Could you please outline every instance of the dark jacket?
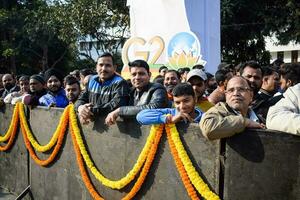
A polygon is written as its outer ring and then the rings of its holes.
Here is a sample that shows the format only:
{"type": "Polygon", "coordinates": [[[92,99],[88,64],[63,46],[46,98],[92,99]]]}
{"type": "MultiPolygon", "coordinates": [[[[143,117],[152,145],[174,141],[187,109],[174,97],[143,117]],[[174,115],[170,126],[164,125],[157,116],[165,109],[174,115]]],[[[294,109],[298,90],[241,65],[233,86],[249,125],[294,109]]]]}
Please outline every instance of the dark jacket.
{"type": "Polygon", "coordinates": [[[266,91],[262,89],[261,89],[257,95],[254,102],[251,104],[252,108],[257,115],[264,124],[266,123],[266,119],[269,108],[274,105],[282,98],[283,98],[283,95],[280,95],[274,96],[266,91]]]}
{"type": "Polygon", "coordinates": [[[127,82],[120,76],[115,74],[113,77],[103,83],[99,81],[99,76],[95,75],[91,77],[87,86],[85,90],[79,97],[75,104],[76,110],[77,110],[79,106],[88,103],[93,103],[92,112],[96,115],[106,115],[117,108],[124,106],[128,104],[129,95],[129,90],[127,82]]]}
{"type": "Polygon", "coordinates": [[[145,86],[143,90],[139,92],[134,88],[131,90],[130,95],[129,106],[126,106],[120,107],[120,111],[119,115],[122,117],[126,116],[127,117],[134,117],[141,111],[145,109],[147,109],[166,108],[168,104],[167,93],[165,89],[161,84],[155,83],[150,83],[146,86],[145,86]]]}
{"type": "Polygon", "coordinates": [[[46,94],[47,94],[47,90],[45,89],[40,90],[42,91],[36,92],[31,92],[31,91],[29,92],[30,96],[31,96],[29,101],[28,104],[28,105],[35,106],[39,105],[39,99],[46,94]]]}
{"type": "Polygon", "coordinates": [[[2,93],[1,98],[3,98],[3,99],[9,94],[13,92],[17,92],[20,91],[20,87],[16,85],[14,87],[9,90],[5,89],[4,90],[2,93]]]}

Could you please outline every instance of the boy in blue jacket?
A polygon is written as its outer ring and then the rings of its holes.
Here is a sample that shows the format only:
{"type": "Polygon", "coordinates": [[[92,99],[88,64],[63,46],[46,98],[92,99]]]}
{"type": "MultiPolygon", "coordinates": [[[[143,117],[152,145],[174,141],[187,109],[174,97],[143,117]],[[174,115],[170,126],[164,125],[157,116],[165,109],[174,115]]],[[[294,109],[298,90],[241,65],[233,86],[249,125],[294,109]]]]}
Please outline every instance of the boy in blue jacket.
{"type": "Polygon", "coordinates": [[[195,95],[193,89],[191,85],[187,83],[180,83],[174,87],[172,92],[174,100],[174,104],[175,108],[155,109],[146,109],[138,113],[137,117],[137,121],[141,124],[147,125],[152,124],[175,123],[180,121],[200,123],[199,122],[203,113],[199,108],[195,108],[195,95]]]}

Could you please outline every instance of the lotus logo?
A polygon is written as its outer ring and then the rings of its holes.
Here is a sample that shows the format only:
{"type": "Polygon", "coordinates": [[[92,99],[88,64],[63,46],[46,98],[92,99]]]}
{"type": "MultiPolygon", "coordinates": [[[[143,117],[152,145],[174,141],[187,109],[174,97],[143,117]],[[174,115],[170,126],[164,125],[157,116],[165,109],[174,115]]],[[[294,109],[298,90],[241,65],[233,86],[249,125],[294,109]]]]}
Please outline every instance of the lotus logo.
{"type": "Polygon", "coordinates": [[[197,64],[200,64],[205,65],[206,61],[202,60],[201,61],[202,56],[200,53],[201,50],[199,41],[195,34],[188,32],[181,32],[177,34],[170,40],[168,47],[167,52],[169,64],[172,67],[176,69],[183,67],[191,67],[197,64]]]}

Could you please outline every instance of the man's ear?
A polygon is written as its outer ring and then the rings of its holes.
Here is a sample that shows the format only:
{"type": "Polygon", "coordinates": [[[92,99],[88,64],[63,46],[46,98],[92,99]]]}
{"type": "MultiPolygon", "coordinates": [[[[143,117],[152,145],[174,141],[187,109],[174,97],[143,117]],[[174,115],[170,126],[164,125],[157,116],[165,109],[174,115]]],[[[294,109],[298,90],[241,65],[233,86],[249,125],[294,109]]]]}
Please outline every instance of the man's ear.
{"type": "Polygon", "coordinates": [[[266,76],[264,77],[263,78],[263,82],[268,82],[268,78],[270,77],[266,76]]]}
{"type": "Polygon", "coordinates": [[[294,85],[290,79],[288,79],[286,85],[289,87],[294,85]]]}
{"type": "Polygon", "coordinates": [[[152,74],[150,70],[149,72],[149,76],[151,79],[152,74]]]}

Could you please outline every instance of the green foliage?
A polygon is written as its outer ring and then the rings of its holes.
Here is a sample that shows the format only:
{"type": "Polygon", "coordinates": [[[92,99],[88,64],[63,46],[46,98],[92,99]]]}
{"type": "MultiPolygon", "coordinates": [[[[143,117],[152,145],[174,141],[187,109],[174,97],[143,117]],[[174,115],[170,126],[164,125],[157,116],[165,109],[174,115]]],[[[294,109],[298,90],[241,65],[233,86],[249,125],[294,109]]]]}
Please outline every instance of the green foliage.
{"type": "Polygon", "coordinates": [[[269,64],[270,55],[265,48],[265,37],[275,35],[279,41],[280,44],[286,44],[291,41],[300,42],[300,4],[299,0],[286,0],[288,1],[277,0],[273,1],[269,0],[254,0],[250,1],[246,0],[221,0],[221,40],[222,60],[226,62],[238,63],[248,60],[257,60],[264,64],[269,64]]]}
{"type": "MultiPolygon", "coordinates": [[[[91,59],[90,52],[78,53],[78,42],[86,40],[99,42],[94,44],[99,54],[105,51],[112,52],[115,56],[115,62],[120,70],[122,63],[119,52],[129,34],[129,11],[125,0],[29,0],[0,0],[0,71],[9,70],[20,73],[36,73],[49,67],[57,67],[62,69],[66,72],[76,69],[95,67],[95,61],[91,59]],[[86,58],[79,60],[79,55],[86,58]]],[[[248,60],[255,59],[265,64],[269,63],[270,55],[265,49],[265,37],[275,35],[278,39],[280,44],[286,44],[290,41],[300,42],[300,0],[262,0],[221,0],[221,40],[222,60],[232,63],[237,63],[248,60]]]]}

